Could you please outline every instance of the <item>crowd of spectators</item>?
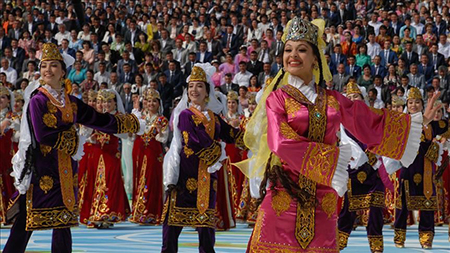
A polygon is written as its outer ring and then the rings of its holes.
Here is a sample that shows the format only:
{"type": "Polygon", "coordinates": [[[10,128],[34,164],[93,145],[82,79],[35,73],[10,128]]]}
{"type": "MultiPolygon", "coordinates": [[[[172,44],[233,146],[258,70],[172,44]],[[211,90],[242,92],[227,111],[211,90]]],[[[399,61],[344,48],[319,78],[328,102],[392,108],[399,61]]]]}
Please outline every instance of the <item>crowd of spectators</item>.
{"type": "Polygon", "coordinates": [[[217,91],[226,94],[231,90],[238,91],[242,105],[246,107],[246,94],[257,91],[282,68],[283,43],[281,38],[288,21],[296,15],[309,19],[323,18],[326,22],[325,38],[327,62],[333,75],[332,81],[326,83],[327,88],[345,93],[345,84],[352,81],[365,88],[367,103],[375,107],[388,107],[394,94],[405,98],[410,87],[419,87],[426,98],[429,93],[439,89],[442,93],[441,98],[447,105],[450,98],[450,78],[448,74],[450,51],[449,25],[450,17],[450,1],[436,0],[397,1],[393,0],[346,0],[332,1],[292,0],[288,1],[190,0],[171,1],[161,0],[81,0],[82,14],[76,11],[76,1],[62,0],[8,0],[0,2],[0,55],[1,61],[0,82],[14,90],[22,90],[31,83],[39,80],[39,63],[43,43],[51,42],[57,44],[61,51],[74,57],[77,61],[67,72],[67,76],[73,83],[73,94],[84,99],[90,89],[113,88],[120,94],[128,113],[133,109],[133,99],[138,99],[148,86],[160,91],[165,116],[169,117],[174,100],[181,95],[194,64],[210,62],[217,70],[212,79],[217,91]]]}

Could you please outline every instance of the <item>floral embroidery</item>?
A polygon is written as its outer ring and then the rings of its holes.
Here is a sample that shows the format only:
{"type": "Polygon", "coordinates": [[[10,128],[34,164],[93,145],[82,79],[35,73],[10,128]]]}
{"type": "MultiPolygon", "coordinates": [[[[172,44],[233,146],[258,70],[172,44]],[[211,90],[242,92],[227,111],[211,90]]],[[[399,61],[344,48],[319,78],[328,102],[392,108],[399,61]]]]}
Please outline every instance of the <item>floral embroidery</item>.
{"type": "Polygon", "coordinates": [[[431,246],[434,236],[434,232],[430,231],[419,231],[419,240],[421,245],[426,245],[431,246]]]}
{"type": "Polygon", "coordinates": [[[194,122],[196,126],[198,126],[202,123],[202,119],[198,117],[194,114],[193,116],[192,114],[192,119],[194,122]]]}
{"type": "Polygon", "coordinates": [[[78,135],[76,130],[74,126],[72,126],[69,130],[63,131],[58,134],[58,138],[53,148],[64,152],[70,155],[74,155],[77,150],[78,146],[78,135]]]}
{"type": "Polygon", "coordinates": [[[117,126],[117,133],[134,133],[139,132],[140,126],[139,121],[135,115],[131,114],[120,114],[113,116],[116,118],[117,126]]]}
{"type": "Polygon", "coordinates": [[[53,178],[49,176],[45,175],[46,176],[42,176],[39,181],[39,185],[42,191],[46,194],[53,188],[53,178]]]}
{"type": "Polygon", "coordinates": [[[292,98],[287,98],[285,101],[285,109],[288,116],[295,117],[295,113],[298,112],[301,108],[301,104],[294,99],[292,98]]]}
{"type": "Polygon", "coordinates": [[[190,193],[191,193],[197,189],[197,180],[194,178],[189,178],[186,182],[186,187],[190,193]]]}
{"type": "Polygon", "coordinates": [[[40,144],[40,148],[41,152],[42,153],[44,157],[52,151],[52,147],[51,146],[43,145],[45,144],[40,144]]]}
{"type": "Polygon", "coordinates": [[[414,183],[417,185],[422,182],[422,175],[420,173],[416,173],[413,178],[414,183]]]}
{"type": "Polygon", "coordinates": [[[56,128],[57,126],[57,119],[54,114],[48,113],[47,113],[43,115],[43,121],[46,126],[52,128],[56,128]]]}
{"type": "Polygon", "coordinates": [[[301,140],[300,136],[297,134],[287,122],[283,121],[280,126],[280,131],[284,138],[298,141],[301,140]]]}
{"type": "Polygon", "coordinates": [[[395,228],[394,233],[394,242],[397,244],[404,244],[404,243],[406,239],[406,230],[402,229],[395,228]]]}
{"type": "Polygon", "coordinates": [[[176,204],[177,194],[175,190],[171,192],[170,202],[171,203],[167,203],[169,208],[168,212],[168,224],[171,226],[185,226],[204,227],[215,228],[215,209],[207,209],[202,213],[196,208],[191,208],[177,207],[176,204]]]}
{"type": "Polygon", "coordinates": [[[333,193],[327,193],[322,199],[322,200],[321,204],[322,208],[328,216],[328,218],[329,220],[336,211],[337,203],[337,199],[335,194],[333,193]]]}
{"type": "Polygon", "coordinates": [[[357,180],[362,184],[364,183],[367,178],[367,174],[363,171],[359,171],[361,172],[358,172],[357,176],[357,180]]]}
{"type": "Polygon", "coordinates": [[[287,192],[279,190],[279,191],[274,192],[273,196],[272,194],[272,199],[271,204],[273,209],[276,213],[277,216],[279,216],[284,212],[288,210],[292,201],[291,197],[290,196],[287,192]]]}

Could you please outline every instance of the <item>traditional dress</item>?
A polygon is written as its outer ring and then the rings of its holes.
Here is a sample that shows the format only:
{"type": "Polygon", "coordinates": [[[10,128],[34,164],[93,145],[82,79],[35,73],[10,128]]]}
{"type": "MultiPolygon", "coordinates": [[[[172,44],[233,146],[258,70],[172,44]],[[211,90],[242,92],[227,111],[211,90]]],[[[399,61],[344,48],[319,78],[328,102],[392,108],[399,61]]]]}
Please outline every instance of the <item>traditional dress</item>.
{"type": "MultiPolygon", "coordinates": [[[[448,135],[448,123],[444,121],[432,121],[429,125],[423,127],[419,152],[411,165],[401,169],[399,180],[400,184],[396,206],[396,216],[394,226],[395,228],[394,241],[397,247],[403,247],[406,239],[406,231],[408,211],[420,210],[419,233],[419,239],[420,243],[423,248],[431,248],[434,236],[434,213],[438,208],[434,176],[437,167],[441,162],[443,150],[442,144],[432,140],[438,135],[448,135]]],[[[407,99],[422,99],[420,91],[416,88],[411,88],[407,99]]]]}
{"type": "MultiPolygon", "coordinates": [[[[131,216],[129,220],[134,223],[145,225],[159,225],[161,221],[161,217],[163,209],[163,172],[162,165],[164,154],[162,144],[166,142],[169,134],[168,121],[164,116],[156,114],[156,115],[145,115],[146,129],[143,135],[137,137],[134,143],[133,152],[134,169],[133,170],[133,199],[131,216]],[[160,124],[162,128],[160,133],[156,128],[156,124],[160,124]]],[[[159,94],[152,89],[148,97],[159,99],[159,94]]]]}
{"type": "MultiPolygon", "coordinates": [[[[326,90],[315,84],[315,78],[308,84],[298,77],[280,71],[266,91],[247,127],[245,137],[246,143],[254,154],[249,163],[255,162],[255,169],[267,168],[266,173],[271,174],[269,186],[265,189],[266,193],[258,212],[258,217],[248,247],[248,252],[277,252],[284,251],[307,252],[338,252],[336,227],[337,221],[336,203],[338,194],[343,195],[347,187],[348,174],[346,170],[351,154],[351,148],[347,145],[337,146],[337,132],[341,123],[354,136],[367,145],[367,149],[376,154],[389,156],[407,163],[412,160],[417,150],[420,136],[419,129],[422,122],[421,115],[411,116],[390,111],[369,108],[363,101],[352,102],[336,91],[326,90]],[[291,190],[296,189],[295,194],[290,194],[282,183],[288,183],[291,190]],[[278,83],[278,89],[274,90],[274,85],[278,83]],[[268,119],[263,119],[266,112],[268,119]]],[[[323,20],[310,22],[295,17],[288,26],[288,34],[282,37],[289,39],[310,41],[314,45],[320,45],[319,52],[324,44],[321,38],[324,25],[323,20]],[[321,27],[319,32],[315,23],[321,27]]],[[[318,70],[314,70],[314,76],[322,77],[318,70]]],[[[328,69],[325,81],[331,77],[328,69]]],[[[325,62],[323,54],[320,62],[325,62]]]]}

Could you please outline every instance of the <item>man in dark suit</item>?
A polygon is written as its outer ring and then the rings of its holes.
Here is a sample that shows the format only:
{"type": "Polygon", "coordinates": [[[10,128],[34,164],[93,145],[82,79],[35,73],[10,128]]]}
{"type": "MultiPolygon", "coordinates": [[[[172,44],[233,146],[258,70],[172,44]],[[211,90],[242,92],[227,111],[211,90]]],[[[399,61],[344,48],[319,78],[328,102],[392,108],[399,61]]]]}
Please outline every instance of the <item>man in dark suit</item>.
{"type": "Polygon", "coordinates": [[[124,84],[123,85],[123,93],[119,93],[123,102],[125,111],[130,114],[133,108],[133,102],[132,98],[131,87],[132,86],[130,83],[126,83],[124,84]]]}
{"type": "Polygon", "coordinates": [[[164,72],[169,69],[169,63],[173,61],[176,65],[176,70],[181,70],[181,66],[180,62],[179,62],[174,59],[172,51],[171,51],[166,54],[166,59],[162,62],[160,70],[163,72],[164,72]]]}
{"type": "Polygon", "coordinates": [[[331,56],[330,54],[331,60],[331,66],[334,68],[330,69],[330,70],[333,75],[337,73],[337,66],[342,63],[342,64],[346,65],[347,63],[347,59],[345,55],[343,54],[342,53],[342,49],[340,44],[336,44],[334,48],[334,52],[331,56]]]}
{"type": "Polygon", "coordinates": [[[332,3],[330,9],[330,16],[329,14],[330,25],[333,26],[337,27],[338,25],[342,23],[341,16],[337,8],[336,4],[332,3]]]}
{"type": "Polygon", "coordinates": [[[397,54],[390,49],[391,47],[391,42],[387,40],[384,43],[384,49],[380,51],[379,55],[381,58],[381,65],[386,66],[390,65],[391,64],[397,64],[398,60],[397,54]]]}
{"type": "Polygon", "coordinates": [[[337,72],[334,76],[333,74],[333,89],[338,91],[341,92],[342,92],[344,87],[347,83],[350,77],[350,76],[345,73],[345,68],[344,64],[339,64],[337,68],[337,72]]]}
{"type": "Polygon", "coordinates": [[[0,29],[0,50],[3,52],[5,49],[6,48],[10,46],[10,41],[9,37],[5,36],[5,31],[1,26],[0,29]]]}
{"type": "Polygon", "coordinates": [[[390,14],[391,23],[390,21],[390,26],[393,30],[395,34],[399,35],[400,34],[400,30],[401,28],[404,24],[398,19],[398,14],[397,16],[396,12],[392,12],[391,16],[390,14]]]}
{"type": "Polygon", "coordinates": [[[258,83],[261,87],[266,82],[268,78],[273,77],[271,69],[271,64],[269,63],[264,63],[263,67],[263,71],[259,73],[258,78],[258,83]]]}
{"type": "Polygon", "coordinates": [[[436,43],[431,46],[431,47],[429,55],[428,54],[429,61],[433,68],[433,71],[437,71],[440,65],[441,66],[446,66],[445,58],[444,55],[440,54],[438,51],[438,46],[436,43]]]}
{"type": "Polygon", "coordinates": [[[58,33],[58,24],[56,22],[56,16],[52,14],[50,17],[50,18],[47,25],[46,26],[46,30],[48,30],[53,34],[51,35],[56,35],[54,34],[58,33]]]}
{"type": "Polygon", "coordinates": [[[429,48],[425,43],[423,39],[423,35],[422,34],[418,34],[417,33],[415,42],[413,46],[413,51],[417,53],[419,56],[423,54],[429,54],[429,48]]]}
{"type": "Polygon", "coordinates": [[[263,71],[263,63],[257,59],[258,57],[258,55],[256,51],[252,51],[250,55],[250,60],[251,61],[247,62],[247,70],[253,74],[253,75],[257,75],[263,71]]]}
{"type": "Polygon", "coordinates": [[[173,59],[169,64],[168,70],[167,70],[163,73],[165,74],[167,78],[167,82],[171,84],[172,85],[174,89],[173,96],[176,97],[181,96],[183,92],[183,89],[186,85],[185,79],[183,74],[180,69],[179,71],[176,67],[176,63],[173,59]]]}
{"type": "Polygon", "coordinates": [[[349,56],[348,59],[348,66],[345,67],[345,73],[351,77],[355,77],[357,80],[361,74],[361,67],[360,67],[356,65],[356,61],[355,56],[349,56]]]}
{"type": "Polygon", "coordinates": [[[418,72],[423,75],[424,75],[426,84],[430,84],[432,79],[434,75],[433,66],[429,64],[429,60],[427,55],[426,54],[422,54],[421,56],[420,63],[418,66],[418,72]]]}
{"type": "Polygon", "coordinates": [[[130,23],[129,28],[126,32],[125,35],[124,40],[125,38],[125,42],[131,42],[131,43],[133,47],[135,43],[139,41],[139,35],[142,33],[137,27],[136,21],[132,20],[130,23]]]}
{"type": "Polygon", "coordinates": [[[199,50],[196,54],[196,62],[204,63],[209,62],[211,62],[213,57],[212,58],[212,53],[207,51],[207,44],[205,41],[201,41],[199,45],[199,50]]]}
{"type": "Polygon", "coordinates": [[[217,40],[213,39],[211,32],[211,31],[207,30],[205,34],[206,39],[204,41],[207,45],[207,51],[212,53],[213,60],[214,59],[220,59],[221,56],[223,56],[223,54],[221,42],[220,42],[217,40]]]}
{"type": "Polygon", "coordinates": [[[11,42],[11,48],[13,57],[18,61],[18,68],[16,68],[16,70],[18,74],[20,73],[22,68],[22,64],[25,59],[25,50],[22,48],[18,46],[18,40],[14,39],[12,39],[11,42]]]}
{"type": "Polygon", "coordinates": [[[188,60],[184,66],[184,74],[187,78],[191,73],[192,69],[195,63],[196,55],[196,53],[192,52],[188,54],[188,60]]]}
{"type": "Polygon", "coordinates": [[[374,84],[370,85],[368,89],[369,90],[376,89],[378,93],[377,94],[377,98],[381,99],[385,104],[391,97],[391,91],[390,91],[388,86],[383,84],[383,79],[381,76],[377,75],[374,78],[374,84]]]}
{"type": "Polygon", "coordinates": [[[284,44],[281,39],[283,32],[282,31],[278,31],[276,35],[276,39],[273,43],[272,41],[270,52],[273,58],[278,55],[282,55],[282,54],[284,50],[284,44]]]}
{"type": "Polygon", "coordinates": [[[23,31],[19,24],[19,22],[20,21],[16,20],[12,22],[12,27],[8,29],[8,36],[10,39],[14,39],[19,40],[21,37],[23,31]]]}
{"type": "Polygon", "coordinates": [[[114,69],[115,68],[120,58],[120,56],[118,52],[110,49],[110,45],[107,43],[103,42],[101,45],[102,50],[105,54],[105,60],[109,60],[109,61],[114,69]]]}
{"type": "Polygon", "coordinates": [[[236,92],[239,92],[239,85],[234,83],[232,83],[232,75],[231,73],[227,73],[224,78],[225,82],[224,84],[220,86],[220,90],[223,94],[227,95],[230,90],[232,90],[236,92]]]}
{"type": "Polygon", "coordinates": [[[134,75],[132,71],[131,72],[131,67],[129,63],[124,63],[123,65],[123,69],[120,74],[119,77],[120,82],[123,83],[133,83],[135,82],[134,77],[134,75]]]}
{"type": "Polygon", "coordinates": [[[73,57],[74,59],[75,57],[76,51],[74,49],[70,48],[69,47],[69,41],[67,39],[63,39],[61,43],[61,46],[60,53],[64,53],[63,52],[73,57]]]}
{"type": "Polygon", "coordinates": [[[237,37],[240,43],[241,41],[242,43],[244,36],[244,27],[238,23],[238,18],[235,14],[231,19],[231,25],[233,28],[233,32],[237,37]]]}
{"type": "Polygon", "coordinates": [[[137,66],[134,60],[130,59],[130,55],[128,51],[126,49],[122,54],[122,59],[118,61],[117,66],[117,72],[120,78],[121,75],[122,77],[123,72],[123,68],[125,64],[128,64],[131,68],[130,72],[135,73],[137,72],[137,66]]]}
{"type": "Polygon", "coordinates": [[[53,35],[51,31],[49,30],[45,30],[44,35],[44,37],[43,42],[46,43],[50,43],[57,44],[57,40],[53,38],[53,35]]]}
{"type": "Polygon", "coordinates": [[[341,2],[339,5],[338,14],[339,12],[341,22],[340,24],[344,25],[347,20],[352,20],[351,15],[351,13],[347,10],[344,2],[341,2]]]}
{"type": "Polygon", "coordinates": [[[23,23],[22,28],[23,31],[28,31],[30,34],[30,36],[33,35],[34,32],[36,28],[36,23],[33,19],[33,17],[31,13],[28,13],[26,17],[26,21],[23,23]]]}
{"type": "Polygon", "coordinates": [[[442,15],[438,13],[435,18],[436,18],[435,23],[437,36],[440,36],[442,34],[446,34],[447,28],[448,27],[446,22],[442,20],[442,15]]]}
{"type": "Polygon", "coordinates": [[[378,54],[373,60],[374,65],[371,66],[371,75],[373,76],[378,75],[382,77],[383,78],[386,76],[387,72],[387,71],[386,67],[381,64],[381,58],[378,54]]]}
{"type": "Polygon", "coordinates": [[[374,27],[369,25],[369,19],[368,17],[364,17],[362,21],[361,34],[364,38],[364,40],[368,41],[369,34],[375,34],[375,30],[374,27]]]}
{"type": "Polygon", "coordinates": [[[407,75],[409,79],[409,84],[414,87],[421,88],[419,89],[424,89],[426,85],[425,78],[423,74],[418,73],[418,68],[417,64],[413,63],[410,67],[410,73],[408,74],[407,75]]]}
{"type": "Polygon", "coordinates": [[[166,53],[170,51],[174,48],[175,48],[175,44],[174,40],[170,38],[167,30],[165,29],[164,28],[161,32],[161,37],[159,40],[161,44],[161,50],[163,54],[163,58],[164,57],[166,53]]]}
{"type": "Polygon", "coordinates": [[[130,58],[133,57],[137,65],[140,65],[144,60],[144,54],[140,48],[134,47],[133,47],[131,42],[126,42],[125,45],[125,51],[126,49],[129,53],[130,51],[130,58]]]}
{"type": "Polygon", "coordinates": [[[163,115],[168,119],[170,119],[171,112],[170,109],[172,107],[172,103],[174,98],[174,89],[173,85],[167,82],[167,76],[163,73],[162,72],[159,76],[159,82],[158,91],[159,91],[162,102],[163,110],[163,115]]]}
{"type": "Polygon", "coordinates": [[[416,52],[412,51],[412,43],[410,40],[406,45],[406,49],[404,53],[401,56],[401,57],[405,62],[406,67],[409,68],[412,63],[417,64],[419,61],[418,55],[416,52]]]}
{"type": "Polygon", "coordinates": [[[101,25],[100,19],[99,17],[95,17],[93,21],[93,26],[91,28],[91,32],[93,32],[97,34],[99,39],[102,40],[106,31],[104,26],[101,25]]]}
{"type": "Polygon", "coordinates": [[[279,55],[275,57],[275,62],[272,64],[271,69],[271,73],[274,77],[278,72],[283,66],[282,57],[282,56],[283,55],[279,55]]]}
{"type": "Polygon", "coordinates": [[[230,52],[233,56],[234,57],[238,52],[238,41],[239,41],[238,37],[234,34],[233,33],[233,26],[231,25],[230,24],[227,28],[227,33],[223,36],[222,37],[222,50],[225,55],[230,52]]]}

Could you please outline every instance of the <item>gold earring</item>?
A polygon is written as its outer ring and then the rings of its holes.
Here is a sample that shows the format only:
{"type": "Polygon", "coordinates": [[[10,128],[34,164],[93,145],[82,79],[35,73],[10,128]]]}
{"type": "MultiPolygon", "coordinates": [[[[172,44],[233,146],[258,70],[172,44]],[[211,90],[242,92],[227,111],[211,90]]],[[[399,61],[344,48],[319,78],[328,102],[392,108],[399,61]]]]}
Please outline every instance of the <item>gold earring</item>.
{"type": "Polygon", "coordinates": [[[317,64],[314,64],[313,67],[314,70],[319,70],[319,68],[317,64]]]}
{"type": "Polygon", "coordinates": [[[208,98],[210,97],[206,97],[205,100],[206,103],[208,103],[210,99],[208,98]]]}

